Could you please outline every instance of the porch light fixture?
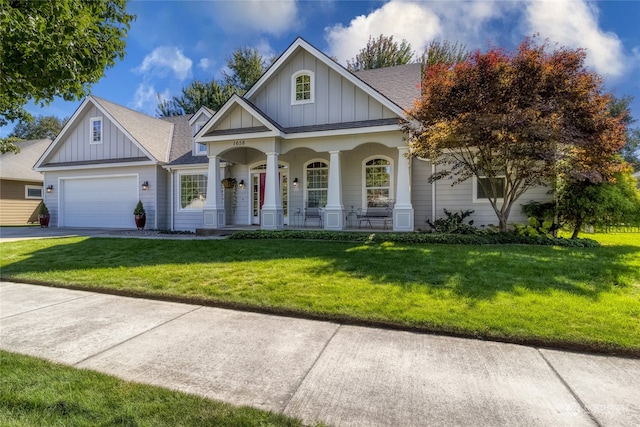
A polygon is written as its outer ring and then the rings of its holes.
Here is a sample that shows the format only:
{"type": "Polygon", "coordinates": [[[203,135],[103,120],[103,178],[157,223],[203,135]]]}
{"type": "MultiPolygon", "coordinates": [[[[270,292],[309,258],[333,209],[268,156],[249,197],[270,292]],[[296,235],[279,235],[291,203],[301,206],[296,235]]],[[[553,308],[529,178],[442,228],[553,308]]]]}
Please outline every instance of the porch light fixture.
{"type": "Polygon", "coordinates": [[[48,185],[46,189],[47,193],[49,193],[53,192],[53,185],[48,185]]]}
{"type": "Polygon", "coordinates": [[[245,185],[244,180],[240,180],[239,184],[239,188],[242,189],[243,189],[245,185]]]}
{"type": "Polygon", "coordinates": [[[144,191],[148,190],[149,186],[149,185],[148,181],[146,181],[142,183],[142,190],[144,191]]]}
{"type": "Polygon", "coordinates": [[[293,182],[293,186],[296,187],[298,187],[298,178],[296,178],[298,177],[294,178],[293,182]]]}

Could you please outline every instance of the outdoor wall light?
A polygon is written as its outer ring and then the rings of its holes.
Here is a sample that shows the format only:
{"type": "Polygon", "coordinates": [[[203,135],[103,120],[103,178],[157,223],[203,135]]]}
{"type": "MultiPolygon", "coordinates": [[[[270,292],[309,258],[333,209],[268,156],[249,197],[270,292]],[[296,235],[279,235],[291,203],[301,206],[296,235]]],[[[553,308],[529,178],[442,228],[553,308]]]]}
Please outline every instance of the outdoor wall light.
{"type": "Polygon", "coordinates": [[[148,181],[146,181],[142,183],[142,190],[144,191],[148,190],[149,186],[149,185],[148,181]]]}
{"type": "Polygon", "coordinates": [[[46,189],[47,193],[49,193],[53,192],[53,185],[48,185],[46,189]]]}
{"type": "Polygon", "coordinates": [[[240,180],[239,184],[239,188],[242,189],[243,189],[245,185],[244,180],[240,180]]]}
{"type": "Polygon", "coordinates": [[[298,187],[298,178],[296,178],[298,177],[294,178],[293,182],[293,186],[296,187],[298,187]]]}

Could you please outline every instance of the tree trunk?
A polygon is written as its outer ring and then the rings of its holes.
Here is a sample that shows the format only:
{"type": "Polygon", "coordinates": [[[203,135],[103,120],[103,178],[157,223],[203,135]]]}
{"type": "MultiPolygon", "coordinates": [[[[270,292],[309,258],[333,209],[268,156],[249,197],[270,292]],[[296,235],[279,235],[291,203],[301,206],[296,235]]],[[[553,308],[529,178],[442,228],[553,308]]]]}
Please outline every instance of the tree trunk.
{"type": "Polygon", "coordinates": [[[500,232],[506,233],[508,231],[507,228],[507,218],[503,217],[504,216],[500,216],[498,217],[499,221],[499,228],[500,232]]]}
{"type": "Polygon", "coordinates": [[[572,239],[577,239],[583,223],[584,222],[580,220],[576,222],[571,238],[572,239]]]}

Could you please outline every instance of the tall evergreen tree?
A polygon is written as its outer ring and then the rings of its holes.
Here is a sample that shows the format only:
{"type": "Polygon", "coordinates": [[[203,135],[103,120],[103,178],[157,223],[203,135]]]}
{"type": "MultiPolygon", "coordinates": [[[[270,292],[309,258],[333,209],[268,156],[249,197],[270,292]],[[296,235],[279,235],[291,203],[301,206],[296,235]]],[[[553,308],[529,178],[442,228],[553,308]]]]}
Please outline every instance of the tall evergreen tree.
{"type": "Polygon", "coordinates": [[[410,43],[403,39],[399,44],[393,40],[393,36],[385,36],[381,34],[377,39],[370,36],[366,46],[353,58],[347,61],[347,69],[352,72],[363,70],[380,68],[398,65],[408,64],[412,61],[413,53],[410,43]]]}

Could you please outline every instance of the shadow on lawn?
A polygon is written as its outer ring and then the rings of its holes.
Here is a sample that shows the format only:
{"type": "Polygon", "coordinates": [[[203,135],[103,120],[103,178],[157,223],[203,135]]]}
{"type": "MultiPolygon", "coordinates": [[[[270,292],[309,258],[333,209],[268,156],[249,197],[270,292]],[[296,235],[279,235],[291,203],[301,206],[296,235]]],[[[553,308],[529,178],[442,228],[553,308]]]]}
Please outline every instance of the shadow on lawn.
{"type": "Polygon", "coordinates": [[[390,284],[431,293],[446,291],[475,300],[490,299],[502,292],[516,293],[523,291],[545,294],[557,290],[595,299],[603,292],[640,283],[640,268],[629,263],[630,258],[640,258],[640,247],[626,246],[591,248],[560,248],[517,245],[491,246],[372,244],[285,240],[250,240],[196,241],[87,238],[76,241],[61,240],[58,244],[33,251],[27,258],[2,266],[2,277],[9,278],[25,273],[103,268],[130,268],[144,266],[187,264],[288,260],[293,269],[297,259],[313,258],[322,259],[325,265],[305,271],[312,277],[323,276],[327,281],[336,280],[335,273],[346,273],[353,277],[367,278],[374,283],[390,284]]]}

